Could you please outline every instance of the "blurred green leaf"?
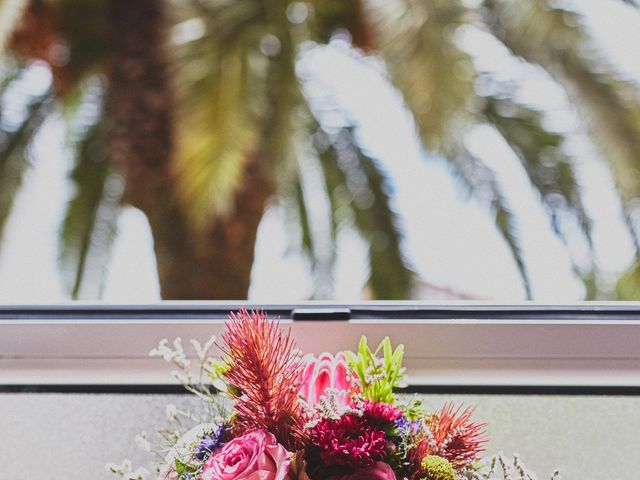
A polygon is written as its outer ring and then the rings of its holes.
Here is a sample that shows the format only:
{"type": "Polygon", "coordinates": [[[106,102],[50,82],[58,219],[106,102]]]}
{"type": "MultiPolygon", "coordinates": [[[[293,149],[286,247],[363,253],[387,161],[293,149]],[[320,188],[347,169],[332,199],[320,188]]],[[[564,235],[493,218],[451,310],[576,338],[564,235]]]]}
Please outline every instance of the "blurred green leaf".
{"type": "Polygon", "coordinates": [[[389,70],[391,82],[399,89],[408,108],[413,115],[420,138],[428,150],[440,152],[451,141],[459,136],[459,125],[469,120],[471,113],[468,109],[474,101],[474,88],[475,70],[468,55],[457,46],[454,37],[456,27],[464,24],[470,20],[470,10],[464,7],[459,0],[436,0],[427,2],[419,0],[403,0],[396,2],[370,2],[367,14],[378,37],[377,44],[389,70]]]}
{"type": "Polygon", "coordinates": [[[561,238],[566,239],[558,224],[558,213],[563,210],[570,212],[574,215],[586,238],[591,245],[591,221],[583,205],[580,188],[574,174],[572,160],[562,149],[564,140],[562,135],[548,130],[544,127],[541,113],[528,107],[504,98],[488,97],[483,111],[488,120],[501,134],[519,158],[533,187],[537,190],[543,203],[550,214],[553,229],[561,238]]]}
{"type": "Polygon", "coordinates": [[[640,262],[636,261],[618,280],[615,288],[616,300],[627,301],[636,301],[640,300],[640,262]]]}
{"type": "Polygon", "coordinates": [[[468,193],[491,212],[498,232],[508,246],[521,278],[527,299],[532,299],[531,283],[518,236],[515,217],[508,204],[494,171],[478,158],[466,149],[461,143],[450,145],[446,159],[453,176],[468,193]]]}
{"type": "Polygon", "coordinates": [[[61,232],[60,253],[59,257],[65,283],[73,299],[84,298],[100,298],[106,276],[106,269],[117,230],[117,222],[121,208],[122,182],[114,173],[109,161],[103,138],[103,129],[100,123],[89,128],[76,149],[75,165],[71,173],[71,178],[76,192],[68,204],[61,232]]]}
{"type": "Polygon", "coordinates": [[[374,299],[404,299],[409,298],[415,274],[410,267],[402,251],[402,235],[397,214],[392,208],[389,181],[379,164],[360,148],[354,138],[353,128],[342,128],[336,133],[324,139],[330,142],[324,145],[324,149],[318,152],[331,198],[333,215],[344,214],[344,209],[348,209],[351,213],[354,226],[368,245],[369,253],[370,272],[367,283],[374,299]]]}
{"type": "Polygon", "coordinates": [[[619,78],[619,74],[601,58],[587,34],[579,16],[573,12],[552,5],[548,1],[523,3],[521,8],[512,8],[511,2],[503,0],[487,0],[485,3],[492,14],[490,25],[495,35],[515,54],[532,63],[538,64],[551,74],[567,91],[588,129],[591,137],[613,169],[622,196],[626,203],[640,193],[640,100],[634,88],[619,78]]]}
{"type": "Polygon", "coordinates": [[[34,137],[52,109],[54,102],[50,91],[40,96],[29,97],[26,107],[27,111],[25,117],[17,127],[0,132],[0,238],[1,238],[17,194],[20,188],[25,173],[30,165],[29,150],[34,137]]]}

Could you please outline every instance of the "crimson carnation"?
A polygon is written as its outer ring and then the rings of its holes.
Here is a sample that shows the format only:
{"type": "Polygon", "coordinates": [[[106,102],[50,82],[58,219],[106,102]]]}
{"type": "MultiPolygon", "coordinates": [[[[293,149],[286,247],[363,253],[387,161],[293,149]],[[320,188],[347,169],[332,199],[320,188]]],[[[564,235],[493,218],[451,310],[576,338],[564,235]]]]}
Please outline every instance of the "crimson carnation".
{"type": "Polygon", "coordinates": [[[320,456],[326,465],[342,465],[357,468],[368,466],[385,457],[387,441],[383,431],[371,425],[366,418],[351,414],[347,414],[336,420],[332,419],[324,419],[311,429],[311,442],[320,449],[320,456]]]}
{"type": "Polygon", "coordinates": [[[373,402],[366,400],[364,407],[364,415],[368,420],[370,424],[377,426],[386,423],[393,423],[401,417],[402,417],[402,413],[400,409],[390,404],[378,402],[373,402]]]}

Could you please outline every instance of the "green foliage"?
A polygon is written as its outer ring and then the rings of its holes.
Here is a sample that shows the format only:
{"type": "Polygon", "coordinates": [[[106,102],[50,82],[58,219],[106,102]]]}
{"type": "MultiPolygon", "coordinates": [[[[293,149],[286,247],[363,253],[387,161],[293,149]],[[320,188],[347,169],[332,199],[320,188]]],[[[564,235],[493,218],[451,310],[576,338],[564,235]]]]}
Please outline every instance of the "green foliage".
{"type": "Polygon", "coordinates": [[[580,188],[575,177],[572,160],[563,150],[564,137],[558,133],[552,132],[544,128],[541,113],[507,98],[488,97],[483,111],[487,118],[505,138],[522,163],[532,185],[539,193],[542,201],[550,214],[553,230],[563,238],[563,233],[559,224],[559,216],[563,211],[572,212],[590,244],[591,238],[591,221],[582,203],[580,188]]]}
{"type": "MultiPolygon", "coordinates": [[[[507,48],[528,62],[541,66],[556,80],[563,85],[581,117],[594,143],[611,166],[615,176],[619,192],[625,205],[640,193],[640,173],[638,159],[640,148],[640,100],[634,87],[621,79],[613,67],[600,58],[578,15],[568,10],[542,2],[526,2],[519,8],[512,8],[512,3],[504,0],[486,0],[486,12],[494,20],[487,23],[507,48]]],[[[580,208],[576,201],[579,197],[571,195],[571,205],[580,216],[580,208]]],[[[534,138],[539,135],[537,128],[529,133],[534,138]]],[[[581,224],[585,227],[586,218],[580,218],[581,224]]]]}
{"type": "Polygon", "coordinates": [[[175,471],[179,479],[185,479],[192,478],[192,474],[198,471],[198,468],[194,465],[183,461],[176,457],[175,462],[175,471]]]}
{"type": "Polygon", "coordinates": [[[368,14],[372,21],[374,30],[379,38],[379,47],[391,74],[391,80],[403,95],[405,103],[414,116],[422,142],[429,150],[441,152],[459,136],[458,126],[463,119],[469,116],[468,108],[474,97],[473,85],[475,74],[470,57],[457,46],[453,33],[455,27],[470,21],[470,11],[458,0],[437,0],[426,2],[419,0],[402,0],[392,7],[385,2],[371,2],[368,14]]]}
{"type": "Polygon", "coordinates": [[[429,455],[424,458],[421,463],[422,468],[426,475],[420,479],[422,480],[456,480],[456,474],[452,464],[442,457],[435,455],[429,455]]]}
{"type": "Polygon", "coordinates": [[[229,392],[232,397],[241,395],[241,392],[237,391],[234,386],[227,384],[225,378],[228,373],[230,368],[228,362],[222,359],[215,358],[210,361],[207,369],[206,369],[208,378],[211,385],[219,391],[223,393],[229,392]]]}
{"type": "MultiPolygon", "coordinates": [[[[355,228],[366,243],[370,262],[368,288],[372,298],[408,299],[415,275],[403,254],[402,231],[392,205],[392,194],[383,166],[361,149],[350,126],[324,132],[309,118],[307,100],[301,92],[294,66],[302,47],[311,41],[326,43],[337,29],[347,29],[355,47],[379,57],[415,121],[417,134],[426,150],[442,156],[450,164],[453,173],[494,216],[496,228],[509,247],[529,298],[531,288],[514,215],[493,170],[464,148],[464,133],[478,124],[492,124],[518,156],[559,238],[569,244],[563,222],[568,212],[590,243],[591,221],[584,207],[572,160],[563,149],[563,137],[545,126],[542,114],[506,95],[482,96],[475,87],[479,72],[457,36],[462,25],[480,29],[491,34],[522,61],[542,67],[567,91],[593,141],[613,169],[627,217],[633,200],[640,194],[640,100],[635,89],[598,56],[578,15],[548,0],[532,2],[485,0],[478,5],[456,0],[378,2],[317,0],[304,3],[249,0],[211,0],[204,2],[168,2],[172,35],[170,59],[178,101],[175,116],[178,135],[177,150],[168,173],[171,185],[167,198],[176,199],[181,208],[172,208],[169,217],[179,210],[187,215],[184,236],[211,226],[222,217],[243,215],[235,210],[234,195],[250,160],[258,159],[278,193],[292,196],[300,225],[303,249],[309,256],[316,271],[332,272],[338,234],[342,228],[355,228]],[[325,139],[311,148],[322,171],[331,208],[331,239],[314,238],[300,175],[296,175],[296,156],[305,155],[294,144],[298,129],[325,139]],[[329,242],[331,254],[321,259],[315,252],[322,241],[329,242]],[[354,178],[365,179],[363,187],[354,188],[354,178]]],[[[109,72],[108,22],[104,22],[106,0],[50,0],[55,26],[68,52],[64,65],[53,65],[57,81],[62,79],[67,92],[90,74],[109,72]]],[[[88,218],[99,214],[100,185],[112,179],[113,170],[105,169],[99,153],[96,165],[76,163],[72,179],[78,188],[62,230],[62,263],[67,273],[75,271],[69,290],[78,294],[86,261],[88,239],[103,220],[88,218]]],[[[51,102],[31,99],[29,120],[0,139],[0,233],[29,161],[26,151],[51,102]]],[[[590,298],[599,295],[596,266],[575,266],[576,274],[584,280],[590,298]]],[[[25,4],[16,0],[10,15],[0,6],[0,44],[14,27],[11,20],[25,4]]],[[[78,142],[78,160],[84,155],[82,142],[78,142]]],[[[482,72],[492,82],[492,72],[482,72]]],[[[0,83],[10,82],[5,74],[0,83]]],[[[315,275],[324,282],[327,276],[315,275]]]]}
{"type": "Polygon", "coordinates": [[[615,294],[617,300],[635,301],[640,300],[640,262],[636,261],[618,280],[615,287],[615,294]]]}
{"type": "Polygon", "coordinates": [[[516,219],[505,197],[495,172],[469,151],[459,141],[449,146],[445,154],[453,176],[466,191],[469,195],[473,195],[477,201],[485,206],[492,213],[497,231],[502,237],[511,253],[521,278],[527,299],[531,299],[532,295],[530,279],[523,255],[516,225],[516,219]]]}
{"type": "MultiPolygon", "coordinates": [[[[51,92],[47,92],[41,95],[32,96],[27,99],[26,114],[19,124],[15,128],[0,130],[0,237],[2,236],[6,222],[8,218],[16,196],[20,188],[25,173],[30,165],[29,150],[33,139],[52,108],[54,103],[51,92]]],[[[11,85],[11,81],[5,87],[11,85]]]]}
{"type": "Polygon", "coordinates": [[[404,346],[399,344],[393,351],[389,337],[385,337],[373,353],[368,345],[366,336],[361,336],[357,353],[349,351],[345,352],[351,369],[356,373],[361,383],[363,396],[373,402],[394,403],[394,389],[401,386],[404,379],[404,370],[402,366],[404,346]],[[382,352],[382,358],[378,357],[382,352]]]}
{"type": "Polygon", "coordinates": [[[200,21],[203,29],[202,36],[179,43],[176,48],[176,62],[179,67],[178,110],[178,149],[175,166],[177,193],[193,227],[201,231],[221,216],[235,215],[232,195],[242,180],[244,168],[251,157],[258,157],[266,168],[281,168],[287,160],[295,107],[302,100],[294,70],[295,53],[283,8],[265,12],[261,3],[251,0],[241,0],[234,2],[207,2],[206,7],[183,8],[180,19],[186,22],[200,21]]]}
{"type": "Polygon", "coordinates": [[[353,128],[345,126],[330,136],[319,129],[316,134],[315,147],[322,166],[328,192],[330,197],[334,235],[342,222],[350,222],[363,238],[368,247],[370,272],[367,281],[373,298],[396,299],[404,299],[410,297],[415,275],[404,256],[402,248],[402,231],[399,225],[396,213],[392,208],[391,191],[387,177],[378,162],[365,153],[356,142],[353,128]]]}
{"type": "Polygon", "coordinates": [[[422,400],[418,396],[414,396],[408,400],[399,400],[397,403],[398,406],[402,411],[404,415],[408,420],[413,421],[423,419],[425,415],[425,413],[422,400]]]}
{"type": "Polygon", "coordinates": [[[76,163],[71,173],[71,179],[75,187],[75,193],[68,204],[61,232],[60,253],[59,259],[67,286],[72,298],[99,298],[106,275],[106,267],[117,231],[117,223],[121,207],[121,197],[122,193],[121,180],[115,175],[102,142],[103,127],[99,124],[88,128],[77,149],[76,163]]]}

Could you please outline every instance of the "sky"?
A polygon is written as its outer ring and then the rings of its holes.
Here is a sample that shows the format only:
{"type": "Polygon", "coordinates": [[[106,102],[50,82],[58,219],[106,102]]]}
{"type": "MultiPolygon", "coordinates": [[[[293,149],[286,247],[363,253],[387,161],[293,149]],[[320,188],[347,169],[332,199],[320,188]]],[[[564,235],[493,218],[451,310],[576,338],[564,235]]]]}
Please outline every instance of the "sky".
{"type": "MultiPolygon", "coordinates": [[[[304,86],[309,95],[319,91],[332,97],[357,125],[357,139],[390,175],[394,188],[393,206],[400,214],[400,221],[405,233],[405,251],[416,272],[429,283],[459,291],[478,299],[513,301],[524,300],[524,289],[509,250],[493,226],[489,212],[465,196],[447,170],[444,160],[425,154],[415,134],[413,123],[397,92],[390,87],[378,62],[355,54],[340,37],[326,47],[308,48],[302,56],[298,68],[314,79],[304,86]]],[[[57,269],[57,237],[65,205],[73,191],[67,178],[70,160],[63,144],[64,133],[60,119],[52,119],[44,126],[33,148],[34,167],[29,171],[8,224],[0,257],[0,303],[43,303],[67,300],[57,269]]],[[[626,267],[632,259],[632,245],[617,213],[619,207],[609,172],[585,139],[565,94],[538,71],[523,71],[488,35],[470,28],[460,33],[461,45],[472,54],[477,67],[516,81],[521,99],[546,110],[553,127],[572,133],[568,147],[576,154],[587,209],[594,219],[594,238],[598,263],[612,278],[626,267]]],[[[518,218],[517,226],[532,283],[535,299],[548,302],[578,301],[584,293],[579,281],[573,276],[567,250],[548,228],[548,221],[514,154],[489,127],[479,127],[465,135],[467,146],[489,164],[503,181],[511,208],[518,218]]],[[[296,302],[307,298],[314,292],[306,261],[292,246],[281,207],[272,204],[260,225],[249,300],[260,302],[296,302]]],[[[122,215],[103,298],[107,302],[128,303],[156,302],[160,296],[150,231],[143,213],[128,207],[122,215]]],[[[640,64],[637,59],[640,42],[640,15],[615,1],[580,1],[580,7],[609,59],[625,73],[640,83],[640,64]]],[[[356,301],[361,297],[367,260],[363,242],[352,232],[341,232],[333,298],[338,301],[356,301]]],[[[40,69],[31,81],[46,84],[47,72],[40,69]]],[[[577,241],[573,255],[585,254],[577,241]]]]}

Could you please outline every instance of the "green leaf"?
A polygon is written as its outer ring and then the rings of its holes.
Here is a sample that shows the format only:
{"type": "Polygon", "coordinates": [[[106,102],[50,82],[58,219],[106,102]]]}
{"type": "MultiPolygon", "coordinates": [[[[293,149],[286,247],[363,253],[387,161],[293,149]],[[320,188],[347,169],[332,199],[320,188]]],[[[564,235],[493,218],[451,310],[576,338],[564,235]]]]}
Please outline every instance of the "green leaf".
{"type": "Polygon", "coordinates": [[[615,288],[616,300],[627,301],[635,301],[640,300],[640,262],[636,261],[618,280],[615,288]]]}
{"type": "Polygon", "coordinates": [[[332,210],[334,215],[348,211],[351,218],[335,218],[336,224],[350,221],[368,245],[370,272],[367,282],[373,298],[384,299],[404,299],[409,298],[413,285],[414,275],[402,250],[402,233],[397,215],[391,205],[391,190],[388,179],[378,162],[369,156],[358,146],[354,136],[353,128],[343,128],[331,136],[318,132],[324,137],[322,150],[317,147],[332,204],[332,210]]]}
{"type": "Polygon", "coordinates": [[[183,461],[177,458],[175,460],[175,468],[179,478],[182,478],[183,475],[189,476],[185,478],[190,478],[190,474],[197,472],[198,468],[194,465],[183,461]]]}
{"type": "Polygon", "coordinates": [[[312,260],[312,264],[315,263],[314,250],[314,242],[312,237],[310,224],[309,221],[309,217],[302,187],[301,180],[298,175],[294,183],[295,195],[295,205],[297,208],[297,218],[302,232],[301,239],[302,249],[312,260]]]}
{"type": "Polygon", "coordinates": [[[508,246],[521,278],[527,299],[532,299],[531,285],[526,264],[522,252],[516,226],[516,219],[508,205],[494,172],[478,158],[470,153],[462,144],[454,144],[449,146],[446,157],[454,177],[466,190],[491,211],[498,232],[508,246]]]}
{"type": "Polygon", "coordinates": [[[383,348],[383,353],[385,361],[386,362],[391,360],[393,354],[391,344],[389,337],[385,337],[382,342],[381,344],[383,348]]]}
{"type": "Polygon", "coordinates": [[[232,207],[231,199],[240,179],[249,155],[257,140],[258,123],[249,113],[249,107],[246,103],[247,91],[250,80],[247,63],[248,46],[242,44],[228,46],[228,52],[203,53],[202,66],[206,65],[207,71],[201,79],[187,83],[182,92],[181,115],[179,126],[179,147],[176,159],[178,193],[188,211],[192,224],[198,228],[202,228],[214,220],[216,216],[228,213],[232,207]]]}
{"type": "Polygon", "coordinates": [[[516,233],[515,219],[513,214],[507,205],[501,193],[495,197],[493,203],[493,208],[495,216],[495,223],[504,240],[507,244],[511,252],[521,277],[525,291],[526,299],[532,300],[532,293],[531,284],[521,248],[519,239],[516,233]]]}
{"type": "Polygon", "coordinates": [[[30,98],[28,103],[26,116],[16,128],[8,131],[1,132],[0,143],[0,238],[1,238],[16,195],[22,184],[23,177],[30,164],[28,150],[36,134],[55,104],[50,91],[42,95],[30,98]]]}
{"type": "Polygon", "coordinates": [[[386,2],[370,2],[367,16],[371,21],[376,34],[381,53],[389,70],[391,81],[401,93],[408,108],[413,115],[420,138],[428,150],[441,152],[451,140],[459,135],[459,124],[469,117],[468,107],[473,100],[475,72],[469,56],[458,47],[454,40],[455,28],[471,20],[468,9],[456,0],[434,0],[427,2],[420,0],[402,0],[393,4],[386,2]]]}
{"type": "MultiPolygon", "coordinates": [[[[591,220],[583,205],[581,190],[574,173],[573,161],[563,150],[564,137],[558,133],[547,130],[543,125],[542,114],[536,110],[507,98],[498,98],[490,96],[486,98],[486,103],[483,112],[487,119],[500,133],[520,160],[533,188],[538,192],[542,203],[549,216],[551,229],[569,249],[571,240],[566,234],[567,229],[560,223],[564,212],[572,216],[581,230],[593,254],[593,246],[591,234],[591,220]]],[[[592,260],[591,265],[579,265],[574,262],[573,269],[580,278],[587,280],[587,271],[595,268],[592,260]]]]}
{"type": "Polygon", "coordinates": [[[194,228],[201,230],[221,216],[235,214],[232,199],[248,160],[257,158],[266,170],[276,178],[276,173],[291,157],[289,150],[296,106],[302,99],[294,69],[295,51],[284,4],[265,9],[259,1],[239,0],[234,2],[211,2],[197,6],[195,11],[184,10],[185,21],[201,21],[204,29],[202,37],[179,44],[177,48],[177,61],[181,74],[179,94],[179,135],[175,169],[178,196],[194,228]],[[269,41],[273,43],[271,48],[264,46],[269,41]]]}
{"type": "Polygon", "coordinates": [[[603,156],[611,165],[625,205],[640,194],[640,166],[638,161],[640,148],[640,98],[634,86],[619,79],[619,75],[604,59],[600,58],[578,15],[568,10],[554,6],[547,2],[525,2],[518,8],[513,8],[512,3],[504,0],[486,0],[485,5],[493,21],[489,23],[495,35],[515,54],[543,68],[566,89],[591,137],[603,156]]]}
{"type": "Polygon", "coordinates": [[[75,193],[68,204],[61,232],[60,254],[59,259],[63,277],[72,298],[99,298],[106,278],[106,266],[110,258],[111,250],[117,231],[117,221],[121,210],[122,180],[112,172],[102,136],[102,125],[98,124],[88,129],[85,135],[77,145],[75,165],[71,173],[71,179],[75,187],[75,193]]]}
{"type": "Polygon", "coordinates": [[[350,352],[346,352],[347,359],[351,368],[359,377],[362,388],[362,393],[365,398],[375,402],[394,403],[394,388],[399,387],[403,374],[402,364],[403,352],[403,345],[398,346],[394,353],[389,337],[382,340],[373,353],[367,344],[367,338],[363,335],[359,343],[357,356],[350,352]],[[382,352],[382,359],[378,358],[378,352],[382,352]]]}

